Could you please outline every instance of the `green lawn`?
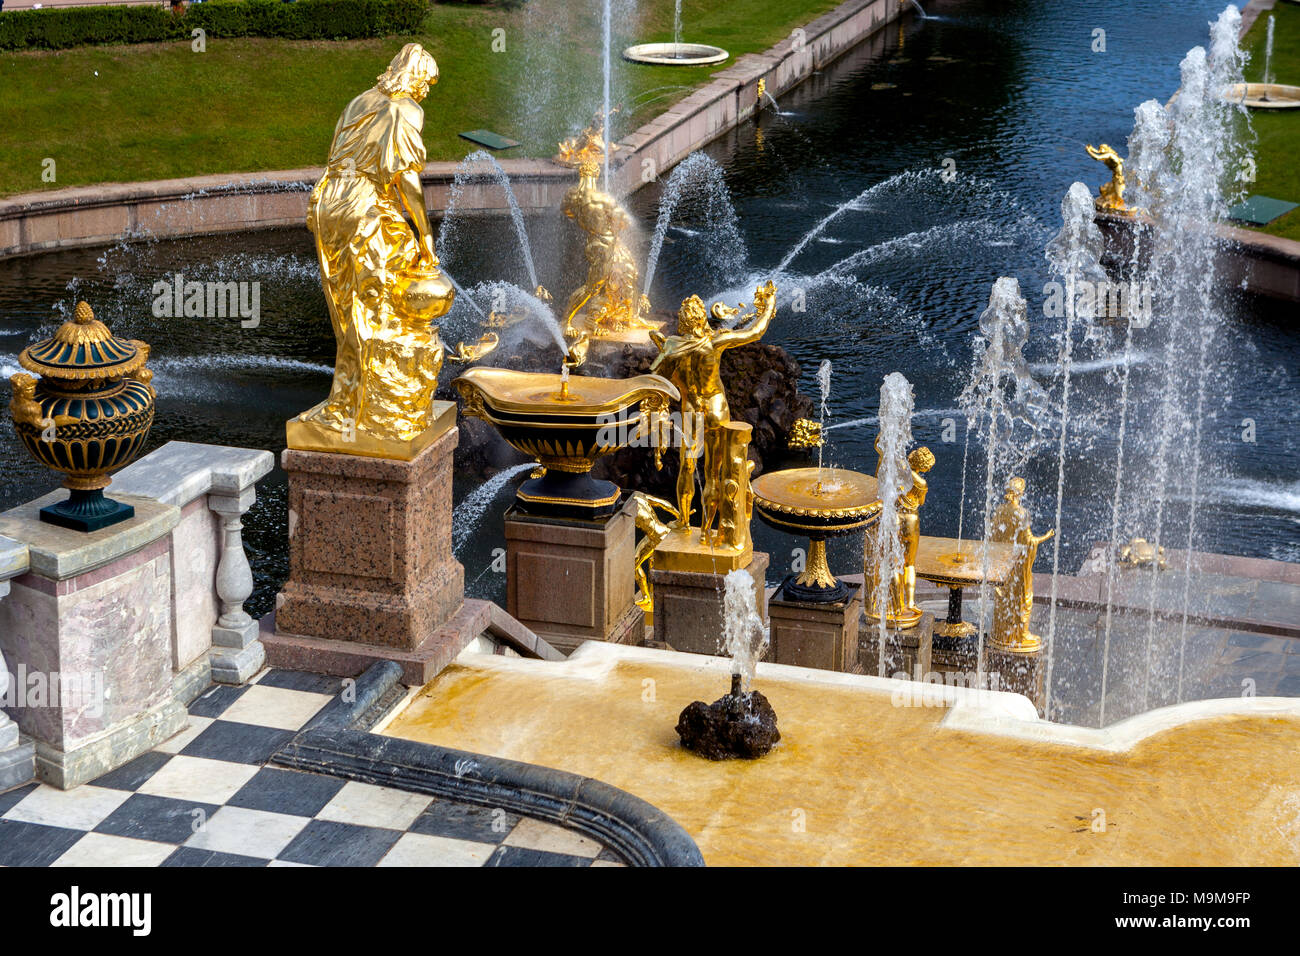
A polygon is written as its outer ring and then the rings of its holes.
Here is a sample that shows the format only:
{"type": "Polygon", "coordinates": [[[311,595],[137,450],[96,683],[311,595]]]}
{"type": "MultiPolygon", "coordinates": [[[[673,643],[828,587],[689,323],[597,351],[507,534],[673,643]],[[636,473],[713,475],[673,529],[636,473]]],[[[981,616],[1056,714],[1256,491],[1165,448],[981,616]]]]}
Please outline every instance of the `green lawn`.
{"type": "MultiPolygon", "coordinates": [[[[6,144],[0,152],[0,195],[101,182],[139,181],[214,173],[285,169],[322,164],[338,114],[350,98],[370,86],[402,43],[413,39],[425,45],[439,61],[441,79],[426,101],[425,140],[430,159],[459,159],[476,147],[456,135],[459,131],[486,127],[525,143],[501,156],[548,156],[558,140],[583,125],[600,99],[600,13],[594,1],[534,0],[525,7],[438,5],[432,8],[419,36],[331,42],[209,38],[205,53],[192,52],[189,43],[97,47],[0,55],[0,124],[6,144]],[[46,157],[56,160],[56,182],[42,182],[42,163],[46,157]],[[505,51],[492,51],[496,29],[504,30],[505,51]]],[[[735,56],[764,49],[837,4],[837,0],[683,0],[684,40],[722,45],[735,56]]],[[[720,67],[660,68],[630,64],[616,59],[616,87],[624,103],[614,132],[625,133],[705,81],[720,67]]],[[[641,15],[640,26],[631,31],[619,21],[614,40],[671,41],[673,5],[664,1],[641,15]]]]}
{"type": "MultiPolygon", "coordinates": [[[[1257,181],[1249,187],[1251,192],[1300,203],[1300,109],[1285,110],[1251,110],[1251,122],[1258,138],[1256,151],[1257,181]]],[[[1300,6],[1278,2],[1274,10],[1262,13],[1250,29],[1245,44],[1252,56],[1245,75],[1249,82],[1263,81],[1268,16],[1275,17],[1275,32],[1271,71],[1275,83],[1300,86],[1300,6]]],[[[1300,208],[1276,220],[1262,230],[1267,233],[1300,241],[1300,208]]]]}

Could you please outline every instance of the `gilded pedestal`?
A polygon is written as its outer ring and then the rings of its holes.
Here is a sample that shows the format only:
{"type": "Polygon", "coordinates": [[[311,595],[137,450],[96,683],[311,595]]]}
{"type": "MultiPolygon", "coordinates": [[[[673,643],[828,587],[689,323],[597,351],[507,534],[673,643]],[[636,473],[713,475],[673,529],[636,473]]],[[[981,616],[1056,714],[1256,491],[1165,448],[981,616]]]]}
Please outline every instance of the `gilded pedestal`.
{"type": "Polygon", "coordinates": [[[643,637],[643,611],[635,604],[636,588],[630,571],[635,555],[634,503],[630,499],[609,518],[597,521],[552,518],[530,515],[512,507],[505,517],[507,583],[507,612],[561,652],[568,653],[586,640],[639,644],[643,637]]]}

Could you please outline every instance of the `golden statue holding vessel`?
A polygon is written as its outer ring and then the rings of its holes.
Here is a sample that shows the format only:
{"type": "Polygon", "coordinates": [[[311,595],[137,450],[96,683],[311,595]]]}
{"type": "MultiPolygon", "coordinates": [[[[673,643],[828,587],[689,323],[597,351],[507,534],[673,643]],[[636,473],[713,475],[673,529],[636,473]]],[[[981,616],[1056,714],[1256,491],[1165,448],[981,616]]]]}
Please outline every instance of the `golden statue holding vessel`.
{"type": "MultiPolygon", "coordinates": [[[[306,225],[315,237],[322,282],[337,343],[336,366],[329,398],[288,422],[286,439],[290,448],[409,460],[454,424],[454,403],[434,401],[433,395],[446,353],[436,322],[454,303],[454,288],[438,266],[420,178],[427,157],[422,138],[424,113],[420,104],[439,77],[436,62],[418,43],[405,45],[371,89],[354,98],[343,111],[334,133],[325,172],[310,196],[306,225]]],[[[461,362],[480,358],[497,345],[496,335],[489,333],[475,346],[460,345],[451,357],[461,362]]]]}
{"type": "Polygon", "coordinates": [[[1014,547],[1014,556],[1010,575],[1006,582],[995,589],[993,629],[990,645],[1000,650],[1032,654],[1041,648],[1041,640],[1029,631],[1033,600],[1033,568],[1039,546],[1054,535],[1054,529],[1038,536],[1032,533],[1029,514],[1021,502],[1026,486],[1024,478],[1012,477],[1007,484],[1004,500],[995,511],[987,534],[992,542],[1011,543],[1014,547]]]}

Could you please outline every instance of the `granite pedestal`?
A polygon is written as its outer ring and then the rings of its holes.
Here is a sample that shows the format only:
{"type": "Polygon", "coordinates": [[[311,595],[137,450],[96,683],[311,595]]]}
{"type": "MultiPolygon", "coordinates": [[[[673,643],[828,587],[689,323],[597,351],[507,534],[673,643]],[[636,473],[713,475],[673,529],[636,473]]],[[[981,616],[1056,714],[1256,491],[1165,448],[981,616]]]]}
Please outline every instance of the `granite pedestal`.
{"type": "Polygon", "coordinates": [[[281,459],[289,478],[289,578],[277,598],[273,635],[262,629],[268,663],[338,676],[355,676],[377,660],[395,660],[403,665],[410,683],[424,683],[446,664],[451,643],[456,653],[474,637],[453,624],[463,605],[463,568],[451,553],[452,461],[459,430],[451,427],[409,461],[287,448],[281,459]]]}
{"type": "Polygon", "coordinates": [[[768,602],[770,622],[770,648],[766,659],[774,662],[844,672],[858,672],[859,619],[861,614],[861,587],[850,585],[850,595],[847,600],[836,603],[819,603],[785,600],[780,589],[768,602]]]}
{"type": "MultiPolygon", "coordinates": [[[[724,575],[689,571],[671,571],[652,569],[649,574],[653,590],[653,614],[654,640],[680,651],[712,655],[722,654],[724,575]]],[[[756,551],[745,568],[754,579],[757,607],[760,617],[766,622],[765,593],[765,575],[769,562],[769,554],[756,551]]]]}
{"type": "Polygon", "coordinates": [[[633,572],[635,553],[635,503],[630,499],[605,521],[586,521],[527,515],[512,507],[505,516],[507,583],[507,611],[518,621],[566,655],[587,639],[620,643],[639,643],[644,634],[643,613],[635,602],[636,590],[633,572]]]}
{"type": "Polygon", "coordinates": [[[890,677],[901,674],[906,679],[922,680],[931,671],[934,616],[931,612],[924,612],[918,624],[910,629],[889,629],[886,634],[884,671],[880,670],[879,650],[879,624],[864,614],[859,614],[859,663],[862,673],[890,677]]]}

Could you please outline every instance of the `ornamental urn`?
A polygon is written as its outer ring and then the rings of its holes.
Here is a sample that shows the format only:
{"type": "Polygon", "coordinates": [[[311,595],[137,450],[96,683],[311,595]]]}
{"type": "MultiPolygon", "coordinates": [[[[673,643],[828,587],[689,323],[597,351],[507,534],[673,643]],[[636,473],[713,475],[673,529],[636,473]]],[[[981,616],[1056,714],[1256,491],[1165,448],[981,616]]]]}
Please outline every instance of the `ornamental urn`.
{"type": "Polygon", "coordinates": [[[23,349],[18,362],[30,373],[13,374],[10,410],[18,436],[38,462],[67,475],[62,485],[72,491],[68,499],[40,510],[41,521],[84,532],[94,531],[133,517],[135,508],[105,497],[103,491],[112,481],[108,473],[132,462],[144,447],[155,413],[155,392],[150,383],[152,372],[146,368],[150,347],[141,341],[118,339],[95,317],[88,303],[78,302],[73,319],[63,324],[51,337],[23,349]]]}

